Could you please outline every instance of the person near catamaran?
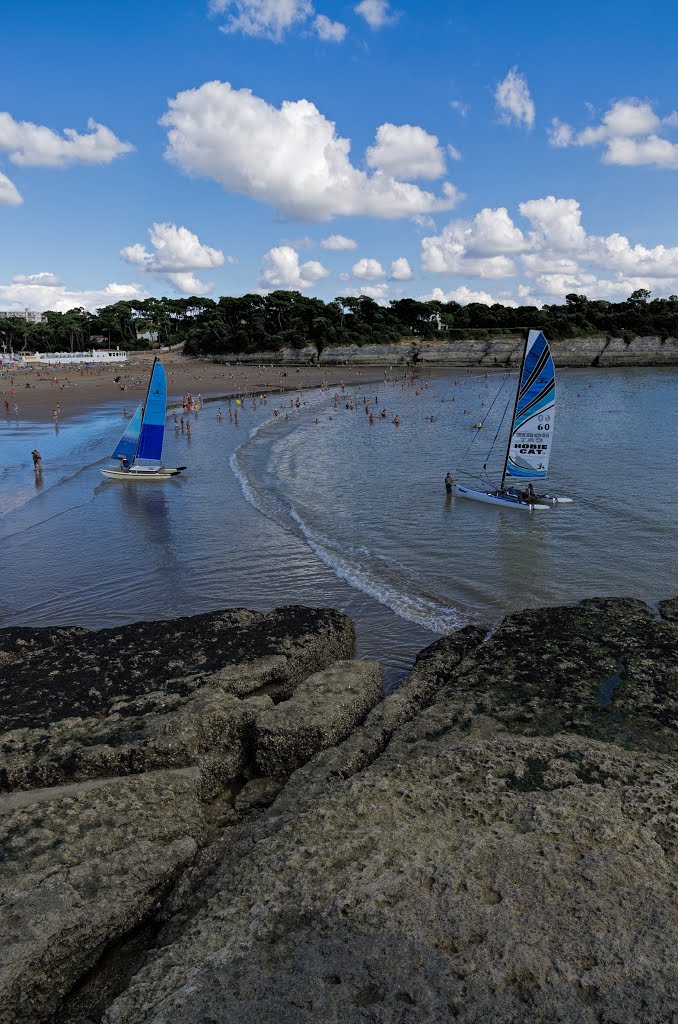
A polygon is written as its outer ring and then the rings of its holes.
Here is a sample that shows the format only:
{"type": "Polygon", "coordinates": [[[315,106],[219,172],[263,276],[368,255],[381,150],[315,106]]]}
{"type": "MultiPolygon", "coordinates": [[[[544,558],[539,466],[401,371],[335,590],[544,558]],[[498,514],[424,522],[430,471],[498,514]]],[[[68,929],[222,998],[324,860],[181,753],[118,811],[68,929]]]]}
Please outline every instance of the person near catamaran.
{"type": "Polygon", "coordinates": [[[445,478],[446,493],[451,494],[453,490],[453,486],[454,482],[450,471],[449,470],[445,478]]]}
{"type": "MultiPolygon", "coordinates": [[[[490,488],[486,470],[488,457],[483,465],[484,475],[479,476],[482,487],[473,487],[458,483],[454,485],[453,493],[459,497],[513,509],[529,511],[548,509],[551,505],[572,503],[572,499],[564,496],[548,494],[536,495],[531,483],[524,491],[517,488],[517,480],[521,478],[522,487],[527,476],[540,480],[546,478],[552,445],[556,394],[555,369],[549,345],[541,330],[531,329],[528,333],[523,351],[501,478],[499,485],[490,488]]],[[[498,439],[504,416],[502,416],[488,456],[498,439]]],[[[506,376],[490,407],[497,401],[506,381],[506,376]]],[[[508,412],[510,398],[504,411],[508,412]]]]}
{"type": "Polygon", "coordinates": [[[536,494],[533,487],[532,483],[528,483],[526,487],[521,494],[521,500],[528,503],[532,503],[536,498],[536,494]]]}
{"type": "Polygon", "coordinates": [[[110,458],[119,464],[101,469],[101,473],[110,480],[165,480],[177,475],[187,467],[165,467],[162,462],[162,453],[166,414],[167,392],[165,371],[157,357],[153,364],[145,399],[138,407],[125,429],[110,458]]]}

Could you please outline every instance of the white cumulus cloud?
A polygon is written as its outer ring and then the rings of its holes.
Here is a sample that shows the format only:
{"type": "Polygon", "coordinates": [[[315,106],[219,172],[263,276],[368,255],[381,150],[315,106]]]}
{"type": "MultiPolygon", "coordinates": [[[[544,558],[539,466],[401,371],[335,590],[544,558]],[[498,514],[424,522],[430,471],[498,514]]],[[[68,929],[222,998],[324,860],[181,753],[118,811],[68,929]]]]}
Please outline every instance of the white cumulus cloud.
{"type": "Polygon", "coordinates": [[[372,258],[362,258],[353,265],[352,272],[354,277],[365,280],[373,280],[385,276],[385,272],[380,262],[372,258]]]}
{"type": "Polygon", "coordinates": [[[247,90],[234,90],[229,83],[214,81],[176,95],[161,122],[168,130],[166,157],[188,174],[202,175],[218,181],[224,188],[273,205],[281,214],[297,219],[323,221],[341,215],[364,215],[395,219],[452,208],[460,197],[453,185],[444,182],[441,197],[380,172],[369,175],[353,166],[349,160],[350,141],[337,135],[335,126],[309,100],[285,101],[279,110],[247,90]]]}
{"type": "Polygon", "coordinates": [[[552,195],[542,199],[532,200],[519,204],[520,213],[529,220],[537,234],[531,239],[531,247],[555,249],[560,252],[578,253],[582,248],[586,239],[586,233],[581,223],[581,209],[577,200],[564,198],[558,199],[552,195]]]}
{"type": "Polygon", "coordinates": [[[413,275],[411,267],[408,260],[404,257],[399,257],[392,261],[390,274],[391,278],[395,280],[406,281],[411,279],[413,275]]]}
{"type": "Polygon", "coordinates": [[[610,139],[603,157],[603,163],[627,166],[640,166],[647,165],[669,169],[678,169],[678,144],[651,134],[645,139],[617,138],[610,139]]]}
{"type": "Polygon", "coordinates": [[[361,2],[354,8],[355,12],[363,18],[372,29],[379,29],[395,22],[398,18],[399,14],[391,10],[387,0],[361,0],[361,2]]]}
{"type": "Polygon", "coordinates": [[[5,175],[0,172],[0,205],[20,205],[23,201],[22,197],[13,182],[5,175]]]}
{"type": "Polygon", "coordinates": [[[24,121],[16,121],[8,112],[0,112],[0,152],[9,152],[9,158],[14,164],[24,166],[64,167],[79,163],[95,165],[109,163],[117,157],[134,149],[132,145],[117,138],[109,128],[89,119],[87,133],[80,134],[73,129],[66,128],[61,135],[49,128],[24,121]]]}
{"type": "Polygon", "coordinates": [[[381,305],[386,305],[386,301],[389,294],[389,286],[385,283],[376,284],[361,286],[358,290],[358,294],[367,296],[373,299],[381,305]]]}
{"type": "Polygon", "coordinates": [[[528,233],[528,250],[520,256],[533,293],[547,297],[549,301],[563,297],[570,292],[582,292],[593,298],[624,298],[637,288],[668,294],[678,291],[678,248],[659,245],[652,247],[632,243],[626,236],[618,232],[603,236],[588,234],[581,222],[582,216],[580,205],[574,198],[560,199],[548,196],[519,204],[519,211],[530,223],[533,230],[528,233]]]}
{"type": "Polygon", "coordinates": [[[320,246],[328,250],[343,251],[352,250],[357,248],[357,242],[354,240],[339,234],[333,234],[320,241],[320,246]]]}
{"type": "Polygon", "coordinates": [[[343,42],[347,33],[347,27],[340,22],[333,21],[324,14],[318,14],[314,20],[313,25],[316,33],[321,40],[331,42],[343,42]]]}
{"type": "Polygon", "coordinates": [[[212,269],[224,264],[225,258],[221,250],[215,249],[201,243],[198,236],[185,227],[178,227],[174,224],[166,223],[154,223],[148,231],[153,251],[149,251],[140,242],[123,248],[120,253],[122,259],[138,267],[141,271],[149,273],[166,280],[179,292],[186,292],[197,295],[205,294],[214,287],[201,281],[191,272],[201,269],[212,269]]]}
{"type": "Polygon", "coordinates": [[[4,308],[19,311],[28,308],[40,311],[50,310],[62,312],[81,307],[92,310],[121,301],[142,300],[149,294],[137,284],[110,283],[99,289],[84,290],[70,289],[60,283],[56,277],[48,272],[29,275],[17,275],[13,277],[10,284],[0,284],[0,303],[4,308]]]}
{"type": "Polygon", "coordinates": [[[625,166],[651,166],[670,169],[678,169],[678,145],[660,134],[663,129],[675,127],[678,117],[674,111],[662,120],[649,103],[633,96],[613,103],[603,116],[599,124],[587,127],[578,132],[570,125],[553,118],[548,133],[550,144],[557,148],[591,146],[601,144],[603,148],[602,163],[625,166]]]}
{"type": "Polygon", "coordinates": [[[422,262],[424,269],[435,273],[456,274],[492,279],[510,276],[515,273],[515,264],[508,256],[525,250],[527,243],[522,232],[514,225],[505,207],[495,209],[483,208],[471,221],[463,220],[452,221],[436,236],[429,236],[421,239],[422,262]]]}
{"type": "Polygon", "coordinates": [[[445,173],[445,159],[437,137],[428,133],[420,127],[411,125],[397,125],[386,123],[378,127],[375,144],[367,149],[366,156],[367,165],[387,175],[408,180],[418,178],[437,179],[445,173]]]}
{"type": "Polygon", "coordinates": [[[209,8],[212,15],[227,14],[229,18],[221,28],[227,34],[238,32],[251,36],[267,38],[276,42],[280,42],[286,31],[294,25],[308,19],[313,13],[313,8],[309,0],[210,0],[209,8]]]}
{"type": "Polygon", "coordinates": [[[440,233],[421,239],[423,271],[465,279],[452,292],[438,287],[422,298],[461,301],[501,302],[506,305],[525,304],[539,306],[546,302],[561,302],[569,292],[584,293],[591,299],[623,300],[638,288],[648,289],[655,296],[678,294],[678,247],[661,244],[650,246],[634,243],[625,235],[616,231],[606,235],[589,234],[584,226],[580,204],[575,198],[549,195],[519,203],[518,212],[524,223],[516,224],[506,208],[484,209],[468,220],[453,220],[440,233]],[[482,288],[474,287],[470,280],[510,277],[515,278],[515,286],[509,291],[502,291],[494,298],[482,288]]]}
{"type": "MultiPolygon", "coordinates": [[[[498,301],[491,294],[483,290],[475,290],[469,289],[467,285],[462,285],[452,290],[447,292],[438,287],[434,287],[430,293],[419,297],[419,301],[437,301],[443,303],[451,302],[453,301],[463,305],[471,303],[481,303],[487,305],[493,305],[498,301]]],[[[504,303],[514,305],[516,303],[504,303]]]]}
{"type": "Polygon", "coordinates": [[[535,107],[525,77],[519,73],[517,67],[514,66],[497,86],[495,92],[495,99],[500,118],[506,124],[514,123],[523,124],[528,128],[532,128],[535,120],[535,107]]]}
{"type": "Polygon", "coordinates": [[[267,290],[277,289],[300,290],[305,290],[310,288],[321,279],[327,277],[329,273],[323,265],[317,261],[310,261],[300,264],[298,252],[290,246],[284,245],[272,248],[265,254],[260,272],[259,282],[262,289],[267,290]]]}

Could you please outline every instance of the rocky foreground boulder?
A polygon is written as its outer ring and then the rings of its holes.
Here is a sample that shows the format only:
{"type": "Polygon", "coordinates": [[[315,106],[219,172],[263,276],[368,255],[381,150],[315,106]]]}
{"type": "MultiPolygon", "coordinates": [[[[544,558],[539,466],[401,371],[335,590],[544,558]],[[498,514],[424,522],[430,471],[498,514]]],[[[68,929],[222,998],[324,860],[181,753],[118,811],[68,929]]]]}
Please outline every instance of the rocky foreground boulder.
{"type": "MultiPolygon", "coordinates": [[[[257,768],[257,719],[265,714],[269,729],[275,728],[275,706],[283,708],[300,684],[316,685],[341,740],[383,695],[378,666],[351,662],[356,640],[351,620],[333,611],[290,606],[266,615],[242,609],[92,632],[79,629],[11,629],[0,631],[0,1022],[49,1020],[63,1001],[122,937],[130,938],[156,916],[167,895],[204,846],[228,825],[274,799],[292,768],[267,778],[257,768]],[[346,694],[368,673],[370,688],[356,696],[360,710],[358,717],[346,694]],[[326,685],[323,672],[331,668],[332,678],[326,685]]],[[[322,736],[306,738],[305,760],[322,748],[322,736]]]]}
{"type": "MultiPolygon", "coordinates": [[[[345,662],[353,633],[344,617],[304,610],[334,641],[331,660],[307,668],[327,714],[314,705],[312,680],[264,682],[237,700],[264,702],[271,684],[278,693],[254,709],[247,758],[229,783],[218,729],[207,731],[219,768],[212,772],[198,740],[181,745],[185,763],[167,766],[155,751],[140,760],[144,771],[54,786],[51,798],[30,790],[29,723],[15,725],[8,776],[21,784],[5,797],[5,846],[3,978],[2,1020],[104,1021],[108,1024],[389,1022],[656,1024],[678,1021],[678,765],[678,602],[664,601],[658,613],[633,600],[594,600],[573,607],[525,611],[511,616],[489,637],[470,627],[427,648],[397,692],[379,700],[373,664],[345,662]],[[94,957],[86,947],[109,906],[114,921],[99,936],[94,957]],[[105,801],[73,807],[95,789],[112,787],[105,801]],[[124,906],[141,906],[133,924],[124,932],[124,906]],[[45,802],[58,809],[47,824],[38,819],[45,802]],[[144,815],[141,796],[148,784],[151,807],[144,815]],[[82,835],[87,846],[82,860],[73,852],[82,835]],[[72,929],[63,921],[71,899],[72,929]]],[[[61,761],[55,746],[36,744],[34,759],[60,773],[94,764],[87,756],[61,761]]],[[[208,687],[234,698],[234,667],[210,664],[208,687]]],[[[149,722],[138,734],[141,748],[160,743],[149,722]]],[[[49,664],[33,645],[23,663],[49,664]]],[[[261,650],[261,658],[281,657],[279,650],[261,650]]],[[[148,715],[161,714],[158,697],[148,715]]]]}

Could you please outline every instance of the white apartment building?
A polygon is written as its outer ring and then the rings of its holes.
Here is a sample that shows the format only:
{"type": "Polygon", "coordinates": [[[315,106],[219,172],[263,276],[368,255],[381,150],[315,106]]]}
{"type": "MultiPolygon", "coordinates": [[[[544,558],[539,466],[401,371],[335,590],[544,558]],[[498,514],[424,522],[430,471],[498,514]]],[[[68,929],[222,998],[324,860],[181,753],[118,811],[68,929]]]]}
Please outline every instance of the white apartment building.
{"type": "Polygon", "coordinates": [[[6,319],[14,317],[25,320],[32,323],[41,323],[43,319],[43,313],[26,308],[23,311],[15,310],[6,311],[0,310],[0,319],[6,319]]]}

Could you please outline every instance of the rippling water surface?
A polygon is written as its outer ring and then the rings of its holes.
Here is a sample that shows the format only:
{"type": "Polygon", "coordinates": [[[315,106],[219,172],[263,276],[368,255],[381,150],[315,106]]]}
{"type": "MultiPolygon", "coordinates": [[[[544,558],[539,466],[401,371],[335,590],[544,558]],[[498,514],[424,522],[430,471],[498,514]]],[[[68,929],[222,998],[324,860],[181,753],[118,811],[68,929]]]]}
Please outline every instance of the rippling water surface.
{"type": "MultiPolygon", "coordinates": [[[[238,605],[262,609],[295,602],[341,608],[357,622],[360,655],[380,658],[392,683],[435,635],[475,621],[491,624],[508,611],[526,605],[572,602],[586,596],[626,594],[653,601],[677,592],[678,420],[675,410],[678,370],[561,371],[550,488],[576,498],[576,503],[533,515],[445,497],[442,477],[464,457],[463,469],[481,469],[516,381],[464,375],[366,386],[333,399],[333,394],[305,394],[298,410],[285,395],[239,409],[239,426],[216,417],[217,404],[209,404],[192,420],[191,438],[167,425],[165,462],[190,466],[185,475],[168,483],[126,484],[105,481],[98,473],[125,422],[116,406],[65,422],[56,435],[52,425],[0,420],[0,625],[75,623],[96,627],[238,605]],[[29,455],[34,446],[43,453],[44,477],[36,484],[29,455]],[[363,401],[388,414],[370,425],[363,401]],[[284,414],[271,421],[275,406],[284,414]]],[[[503,454],[502,433],[487,466],[494,472],[503,454]]]]}

